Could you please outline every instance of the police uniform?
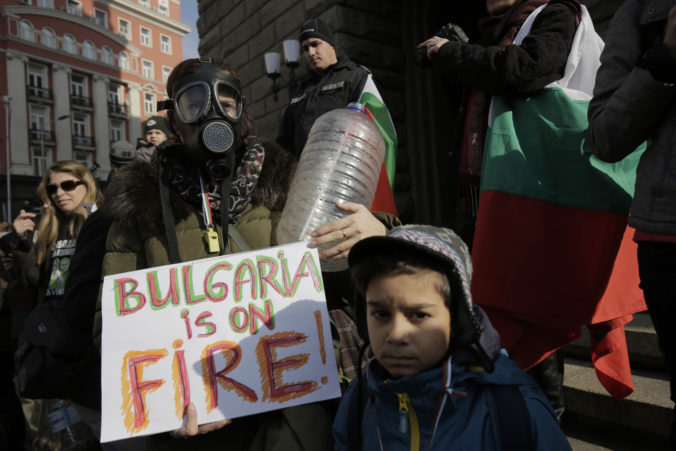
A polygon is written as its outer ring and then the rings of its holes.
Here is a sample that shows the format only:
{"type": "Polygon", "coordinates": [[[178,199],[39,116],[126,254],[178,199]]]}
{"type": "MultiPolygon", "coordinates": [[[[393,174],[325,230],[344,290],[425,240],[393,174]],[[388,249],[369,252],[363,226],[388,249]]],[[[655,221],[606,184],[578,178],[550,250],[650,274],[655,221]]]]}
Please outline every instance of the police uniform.
{"type": "Polygon", "coordinates": [[[312,71],[300,88],[295,91],[283,116],[276,142],[299,158],[307,140],[309,132],[316,119],[325,113],[334,109],[344,108],[350,103],[358,100],[370,73],[365,67],[354,63],[345,56],[341,56],[336,64],[331,65],[321,76],[312,71]]]}

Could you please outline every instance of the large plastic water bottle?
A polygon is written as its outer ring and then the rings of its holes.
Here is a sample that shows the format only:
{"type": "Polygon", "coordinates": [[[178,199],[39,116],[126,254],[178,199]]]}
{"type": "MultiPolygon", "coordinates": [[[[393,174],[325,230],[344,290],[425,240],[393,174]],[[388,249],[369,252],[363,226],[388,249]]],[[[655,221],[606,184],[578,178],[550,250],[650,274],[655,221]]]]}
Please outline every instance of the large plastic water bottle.
{"type": "MultiPolygon", "coordinates": [[[[320,226],[350,214],[337,208],[335,204],[341,201],[348,201],[362,204],[370,208],[373,200],[385,154],[385,145],[380,131],[372,119],[366,115],[361,105],[354,103],[343,109],[337,109],[326,113],[318,118],[311,129],[296,170],[277,231],[278,241],[283,244],[309,239],[311,232],[320,226]]],[[[337,271],[347,268],[346,259],[331,261],[321,260],[322,271],[337,271]]],[[[324,247],[336,246],[337,242],[332,242],[324,247]]]]}
{"type": "Polygon", "coordinates": [[[53,399],[49,400],[44,400],[47,404],[47,413],[52,432],[57,443],[56,450],[63,451],[87,451],[100,449],[98,441],[87,424],[82,421],[74,408],[68,400],[58,399],[53,399]]]}

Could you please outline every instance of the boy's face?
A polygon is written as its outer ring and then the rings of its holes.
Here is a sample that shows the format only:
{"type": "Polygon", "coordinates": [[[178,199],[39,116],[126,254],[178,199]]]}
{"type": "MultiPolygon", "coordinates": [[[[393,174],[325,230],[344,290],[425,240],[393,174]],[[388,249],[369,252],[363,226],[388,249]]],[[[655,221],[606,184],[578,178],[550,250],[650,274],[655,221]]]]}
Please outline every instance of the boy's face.
{"type": "Polygon", "coordinates": [[[152,129],[147,131],[145,136],[147,142],[151,143],[152,145],[157,146],[163,142],[168,138],[165,133],[160,130],[156,129],[152,129]]]}
{"type": "Polygon", "coordinates": [[[434,271],[426,270],[418,274],[406,274],[390,275],[374,278],[368,285],[366,292],[368,333],[372,349],[376,358],[393,378],[414,375],[430,369],[438,365],[448,350],[451,331],[451,315],[439,288],[443,280],[443,275],[434,271]]]}

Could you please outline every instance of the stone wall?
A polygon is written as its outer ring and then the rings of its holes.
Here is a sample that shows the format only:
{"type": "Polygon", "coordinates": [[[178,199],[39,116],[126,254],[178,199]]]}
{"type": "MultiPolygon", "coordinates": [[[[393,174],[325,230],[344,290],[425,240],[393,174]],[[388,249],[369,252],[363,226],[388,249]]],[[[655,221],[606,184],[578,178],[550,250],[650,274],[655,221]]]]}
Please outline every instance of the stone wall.
{"type": "MultiPolygon", "coordinates": [[[[274,100],[271,90],[272,81],[265,75],[263,54],[271,50],[282,53],[282,42],[286,39],[297,39],[300,28],[305,19],[318,16],[332,25],[338,45],[356,62],[369,67],[374,73],[378,85],[393,115],[400,118],[404,107],[393,93],[404,84],[397,66],[401,67],[398,32],[399,28],[399,13],[396,1],[379,1],[283,0],[268,1],[260,0],[198,0],[200,18],[197,24],[200,40],[199,51],[202,56],[227,57],[238,71],[243,82],[247,108],[256,121],[259,135],[265,138],[274,138],[285,107],[288,102],[288,93],[286,89],[280,90],[278,101],[274,100]]],[[[300,78],[307,74],[306,64],[301,57],[301,65],[296,71],[296,77],[300,78]]],[[[289,80],[289,70],[283,66],[280,84],[286,86],[289,80]]]]}
{"type": "MultiPolygon", "coordinates": [[[[449,20],[471,27],[481,5],[466,3],[455,4],[439,0],[421,0],[415,3],[392,0],[274,0],[198,0],[200,17],[197,24],[200,41],[199,50],[201,55],[228,58],[239,73],[244,85],[245,105],[256,121],[258,136],[273,140],[289,97],[286,87],[281,89],[276,101],[271,92],[272,81],[265,75],[263,55],[270,50],[282,53],[282,42],[286,39],[297,39],[300,27],[307,18],[318,17],[331,24],[339,47],[349,55],[352,60],[369,68],[393,118],[399,139],[395,185],[395,197],[400,217],[407,222],[420,222],[445,225],[451,225],[454,209],[452,202],[454,190],[448,163],[449,138],[455,118],[454,99],[445,94],[440,77],[431,70],[425,71],[413,66],[412,51],[416,44],[449,20]]],[[[609,19],[623,0],[581,0],[587,5],[601,35],[605,35],[609,19]]],[[[303,57],[295,77],[300,78],[308,73],[303,57]]],[[[282,66],[281,86],[287,86],[289,79],[289,70],[282,66]]]]}

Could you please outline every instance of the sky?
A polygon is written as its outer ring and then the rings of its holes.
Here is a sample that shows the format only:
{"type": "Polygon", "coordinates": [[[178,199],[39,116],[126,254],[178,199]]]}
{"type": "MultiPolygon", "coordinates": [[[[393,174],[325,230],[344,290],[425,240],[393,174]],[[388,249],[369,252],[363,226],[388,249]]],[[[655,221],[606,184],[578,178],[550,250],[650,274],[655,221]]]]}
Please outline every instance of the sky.
{"type": "Polygon", "coordinates": [[[192,31],[183,37],[183,45],[182,49],[183,53],[183,59],[199,57],[198,50],[199,38],[198,36],[196,23],[198,18],[197,0],[180,0],[181,12],[181,22],[192,27],[192,31]]]}

